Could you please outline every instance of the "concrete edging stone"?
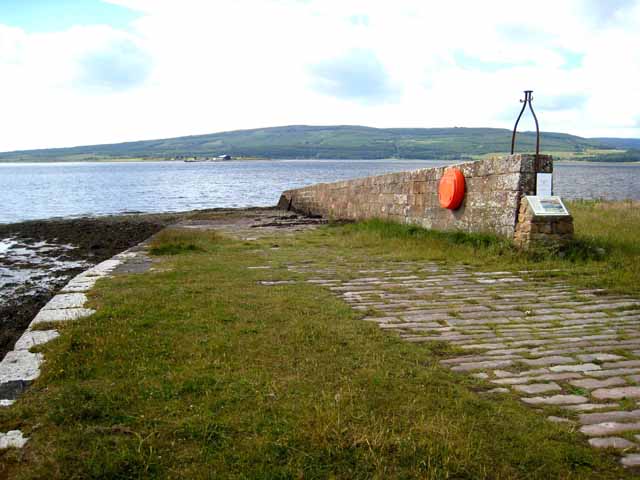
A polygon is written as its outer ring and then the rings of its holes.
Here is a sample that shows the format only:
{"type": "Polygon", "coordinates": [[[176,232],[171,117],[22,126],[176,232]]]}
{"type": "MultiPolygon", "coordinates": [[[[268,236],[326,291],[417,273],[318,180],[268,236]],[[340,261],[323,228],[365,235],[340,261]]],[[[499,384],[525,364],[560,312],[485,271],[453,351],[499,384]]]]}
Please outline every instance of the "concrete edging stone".
{"type": "MultiPolygon", "coordinates": [[[[40,368],[45,359],[42,353],[34,353],[29,350],[33,347],[44,344],[58,337],[59,333],[56,329],[44,330],[33,329],[39,324],[45,322],[63,322],[85,318],[94,314],[95,310],[84,308],[87,298],[85,294],[93,287],[98,279],[110,276],[114,269],[124,262],[141,254],[140,246],[135,246],[104,261],[79,274],[68,282],[39,312],[16,343],[13,350],[8,352],[0,364],[0,407],[10,407],[19,396],[40,374],[40,368]]],[[[4,433],[0,431],[0,449],[11,448],[22,448],[28,441],[18,429],[4,433]]]]}

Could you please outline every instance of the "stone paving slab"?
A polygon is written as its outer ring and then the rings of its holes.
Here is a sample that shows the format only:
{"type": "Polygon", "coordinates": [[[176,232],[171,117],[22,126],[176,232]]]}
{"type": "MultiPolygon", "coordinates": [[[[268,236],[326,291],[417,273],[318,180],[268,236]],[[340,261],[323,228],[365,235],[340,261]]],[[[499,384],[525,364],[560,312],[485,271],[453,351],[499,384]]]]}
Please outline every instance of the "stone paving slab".
{"type": "Polygon", "coordinates": [[[0,364],[0,385],[7,383],[18,381],[30,382],[39,376],[41,363],[43,358],[42,354],[38,353],[32,353],[26,350],[15,350],[8,352],[0,364]]]}
{"type": "Polygon", "coordinates": [[[82,293],[63,293],[55,296],[44,306],[42,310],[55,310],[62,309],[79,308],[83,307],[87,300],[86,294],[82,293]]]}
{"type": "Polygon", "coordinates": [[[366,321],[377,323],[383,329],[397,334],[405,341],[418,344],[436,341],[446,342],[457,348],[460,353],[441,362],[447,368],[496,385],[492,393],[511,392],[533,407],[558,406],[567,416],[554,419],[577,423],[595,448],[612,448],[623,452],[623,465],[640,465],[640,443],[623,438],[618,434],[640,433],[640,414],[628,408],[640,399],[640,303],[638,299],[608,294],[601,289],[578,289],[554,279],[536,279],[531,272],[475,272],[467,266],[452,267],[436,262],[373,263],[359,270],[356,265],[343,265],[328,269],[317,269],[312,262],[288,266],[290,271],[310,274],[309,283],[327,287],[355,309],[367,312],[366,321]]]}
{"type": "Polygon", "coordinates": [[[13,349],[17,351],[22,350],[28,350],[35,346],[47,343],[52,340],[58,337],[59,333],[55,330],[27,330],[18,340],[13,349]]]}
{"type": "Polygon", "coordinates": [[[604,448],[625,449],[634,448],[637,446],[635,443],[620,437],[605,437],[603,438],[593,438],[589,439],[589,444],[596,448],[604,448]]]}
{"type": "Polygon", "coordinates": [[[635,467],[640,466],[640,454],[631,454],[624,456],[621,461],[624,466],[631,467],[635,467]]]}
{"type": "Polygon", "coordinates": [[[592,413],[579,415],[579,421],[584,425],[596,424],[600,423],[617,421],[636,421],[640,420],[640,410],[634,410],[632,411],[617,411],[601,413],[592,413]]]}
{"type": "Polygon", "coordinates": [[[92,309],[82,308],[70,308],[68,309],[59,309],[41,310],[36,316],[32,322],[32,325],[36,325],[41,323],[54,322],[62,322],[80,319],[91,315],[96,312],[92,309]]]}

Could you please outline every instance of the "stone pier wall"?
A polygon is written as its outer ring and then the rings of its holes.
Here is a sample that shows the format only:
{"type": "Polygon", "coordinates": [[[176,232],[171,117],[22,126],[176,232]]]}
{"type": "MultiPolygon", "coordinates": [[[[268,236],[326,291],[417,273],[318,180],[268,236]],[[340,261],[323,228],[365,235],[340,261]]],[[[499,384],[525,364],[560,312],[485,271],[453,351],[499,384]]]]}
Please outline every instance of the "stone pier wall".
{"type": "Polygon", "coordinates": [[[551,156],[540,155],[537,163],[534,155],[517,154],[455,165],[465,175],[465,195],[462,205],[456,210],[445,209],[440,206],[438,198],[438,184],[446,168],[442,167],[388,174],[326,184],[319,184],[283,192],[279,202],[279,208],[335,219],[356,220],[379,218],[406,224],[414,224],[430,229],[493,233],[514,239],[519,221],[531,222],[520,218],[520,208],[522,196],[535,194],[535,179],[538,172],[552,173],[553,165],[551,156]]]}

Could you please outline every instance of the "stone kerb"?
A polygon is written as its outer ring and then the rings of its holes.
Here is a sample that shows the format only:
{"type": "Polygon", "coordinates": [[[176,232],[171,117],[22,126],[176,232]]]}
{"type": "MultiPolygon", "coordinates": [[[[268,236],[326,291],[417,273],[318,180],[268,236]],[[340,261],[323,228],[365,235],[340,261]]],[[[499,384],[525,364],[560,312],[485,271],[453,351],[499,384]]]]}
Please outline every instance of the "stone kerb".
{"type": "MultiPolygon", "coordinates": [[[[96,265],[75,277],[55,296],[43,307],[32,321],[28,328],[16,343],[13,350],[7,353],[0,363],[0,407],[10,407],[29,385],[40,376],[40,368],[44,360],[43,353],[32,352],[31,348],[47,343],[60,335],[56,329],[40,330],[36,327],[43,323],[61,323],[81,319],[92,315],[95,311],[84,306],[87,299],[85,293],[90,290],[98,279],[109,276],[114,269],[123,263],[144,255],[144,251],[136,251],[134,247],[96,265]]],[[[0,432],[0,450],[11,447],[20,448],[24,446],[28,439],[23,437],[21,431],[14,430],[7,432],[0,432]]]]}
{"type": "MultiPolygon", "coordinates": [[[[292,210],[309,215],[318,215],[332,219],[359,220],[378,218],[406,224],[413,224],[432,229],[492,233],[514,239],[519,222],[521,197],[535,194],[536,172],[553,173],[552,157],[540,154],[537,163],[535,155],[517,154],[454,165],[465,175],[466,191],[462,205],[457,210],[448,210],[441,207],[438,198],[438,184],[447,167],[440,167],[388,174],[332,183],[325,183],[283,192],[278,205],[281,209],[292,210]]],[[[529,240],[536,241],[537,237],[530,236],[529,240]]],[[[528,240],[522,246],[530,246],[528,240]]]]}

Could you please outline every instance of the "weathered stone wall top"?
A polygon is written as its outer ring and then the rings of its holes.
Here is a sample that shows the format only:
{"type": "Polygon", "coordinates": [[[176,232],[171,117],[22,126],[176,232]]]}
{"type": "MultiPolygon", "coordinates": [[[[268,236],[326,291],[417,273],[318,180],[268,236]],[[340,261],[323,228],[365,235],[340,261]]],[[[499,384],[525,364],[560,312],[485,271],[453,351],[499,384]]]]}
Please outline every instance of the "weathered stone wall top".
{"type": "Polygon", "coordinates": [[[441,207],[438,198],[438,184],[444,172],[449,166],[394,173],[326,184],[320,184],[284,192],[278,207],[330,218],[359,220],[371,218],[379,218],[436,229],[495,233],[513,238],[517,222],[521,196],[535,194],[535,177],[537,172],[552,172],[552,157],[541,154],[536,161],[535,155],[516,154],[504,157],[464,163],[454,165],[465,175],[465,197],[461,206],[455,210],[448,210],[441,207]]]}

